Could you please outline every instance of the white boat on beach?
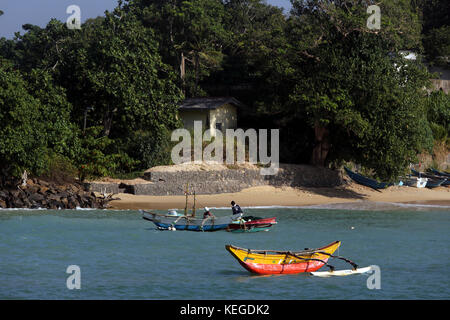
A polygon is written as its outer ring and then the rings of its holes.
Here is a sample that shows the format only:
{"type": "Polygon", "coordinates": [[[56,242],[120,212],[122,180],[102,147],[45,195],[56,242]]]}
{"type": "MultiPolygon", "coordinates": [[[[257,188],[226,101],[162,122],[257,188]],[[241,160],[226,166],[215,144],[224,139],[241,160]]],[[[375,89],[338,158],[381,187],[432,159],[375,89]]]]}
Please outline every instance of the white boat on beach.
{"type": "Polygon", "coordinates": [[[404,183],[404,185],[414,187],[421,188],[425,188],[426,185],[428,181],[428,178],[415,177],[407,179],[404,183]]]}

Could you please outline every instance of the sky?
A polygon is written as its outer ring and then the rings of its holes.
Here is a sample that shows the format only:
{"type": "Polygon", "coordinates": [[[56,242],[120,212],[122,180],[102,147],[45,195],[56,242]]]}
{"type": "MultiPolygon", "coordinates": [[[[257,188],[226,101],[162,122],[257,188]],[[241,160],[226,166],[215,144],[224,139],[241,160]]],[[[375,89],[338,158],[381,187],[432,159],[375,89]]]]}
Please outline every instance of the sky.
{"type": "MultiPolygon", "coordinates": [[[[117,0],[27,0],[0,0],[0,8],[4,13],[0,18],[0,38],[3,37],[10,39],[14,38],[14,33],[19,31],[23,34],[22,25],[27,24],[37,25],[44,28],[48,22],[53,18],[66,22],[70,15],[65,12],[70,5],[76,5],[80,7],[81,11],[81,18],[82,22],[90,18],[94,18],[100,15],[103,15],[106,10],[112,11],[117,4],[117,0]]],[[[266,0],[270,4],[289,9],[290,5],[289,0],[266,0]]]]}

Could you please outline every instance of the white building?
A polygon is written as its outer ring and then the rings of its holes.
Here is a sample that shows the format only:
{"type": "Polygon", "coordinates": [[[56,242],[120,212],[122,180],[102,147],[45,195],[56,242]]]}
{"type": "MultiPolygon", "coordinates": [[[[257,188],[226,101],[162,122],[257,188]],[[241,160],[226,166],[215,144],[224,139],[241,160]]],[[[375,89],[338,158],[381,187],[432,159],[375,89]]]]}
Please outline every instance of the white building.
{"type": "Polygon", "coordinates": [[[186,129],[194,129],[194,121],[202,121],[203,130],[210,129],[213,136],[215,135],[215,130],[218,129],[223,132],[227,129],[237,129],[237,109],[243,106],[243,104],[233,97],[207,97],[203,98],[194,98],[186,99],[179,108],[179,115],[186,129]]]}

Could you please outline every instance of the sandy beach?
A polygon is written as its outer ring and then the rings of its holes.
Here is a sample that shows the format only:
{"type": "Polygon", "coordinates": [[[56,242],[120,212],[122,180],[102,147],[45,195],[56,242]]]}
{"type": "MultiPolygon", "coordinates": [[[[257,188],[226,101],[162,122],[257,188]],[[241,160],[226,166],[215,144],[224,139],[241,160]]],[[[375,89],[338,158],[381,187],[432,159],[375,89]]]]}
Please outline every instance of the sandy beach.
{"type": "MultiPolygon", "coordinates": [[[[242,207],[273,206],[303,206],[364,201],[395,203],[412,203],[450,205],[450,188],[444,187],[432,189],[394,186],[381,191],[376,191],[354,183],[335,188],[298,188],[284,187],[262,186],[245,189],[237,193],[228,193],[209,195],[196,195],[196,207],[201,208],[206,206],[214,208],[223,207],[229,207],[232,199],[242,207]]],[[[111,209],[126,210],[148,209],[163,210],[185,208],[185,196],[143,196],[128,194],[119,194],[114,197],[121,198],[110,203],[111,209]]],[[[192,195],[189,199],[189,207],[192,208],[193,198],[192,195]]]]}

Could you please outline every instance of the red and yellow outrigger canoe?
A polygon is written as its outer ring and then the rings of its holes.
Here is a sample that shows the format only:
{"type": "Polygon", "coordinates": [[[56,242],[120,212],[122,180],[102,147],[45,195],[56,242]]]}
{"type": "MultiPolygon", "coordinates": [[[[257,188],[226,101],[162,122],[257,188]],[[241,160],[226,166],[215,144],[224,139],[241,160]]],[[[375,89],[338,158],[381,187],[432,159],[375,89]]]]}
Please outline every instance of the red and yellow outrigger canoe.
{"type": "Polygon", "coordinates": [[[228,251],[232,254],[244,268],[253,273],[262,275],[273,274],[292,274],[306,272],[313,272],[326,265],[333,269],[333,267],[328,265],[327,262],[330,257],[337,257],[332,254],[340,247],[341,241],[336,241],[328,245],[317,249],[306,249],[302,251],[293,252],[289,251],[255,250],[241,248],[230,245],[225,246],[228,251]]]}

